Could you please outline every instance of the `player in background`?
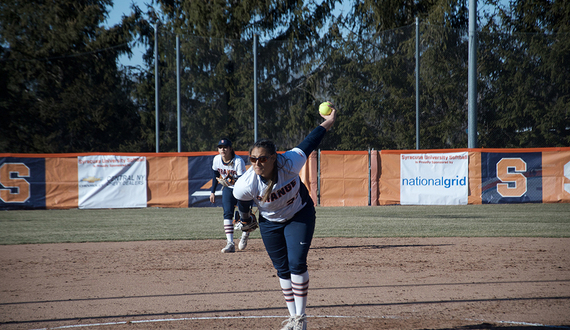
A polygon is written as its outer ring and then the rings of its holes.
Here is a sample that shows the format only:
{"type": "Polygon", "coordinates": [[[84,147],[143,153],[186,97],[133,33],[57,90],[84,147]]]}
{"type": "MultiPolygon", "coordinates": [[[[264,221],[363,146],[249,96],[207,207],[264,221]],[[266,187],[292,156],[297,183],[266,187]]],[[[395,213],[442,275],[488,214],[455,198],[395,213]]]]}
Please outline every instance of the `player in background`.
{"type": "MultiPolygon", "coordinates": [[[[230,140],[223,138],[219,142],[217,147],[219,154],[214,157],[212,166],[213,174],[212,185],[210,197],[210,202],[215,203],[215,193],[218,183],[223,184],[222,193],[222,200],[224,216],[223,224],[227,241],[226,246],[220,251],[223,253],[230,253],[235,252],[233,216],[234,208],[237,204],[237,201],[233,195],[234,184],[239,177],[244,174],[246,168],[245,163],[241,157],[237,156],[234,151],[230,140]]],[[[246,248],[249,236],[249,232],[243,231],[238,247],[241,251],[246,248]]]]}
{"type": "Polygon", "coordinates": [[[333,105],[330,115],[321,115],[325,120],[316,128],[296,147],[282,154],[277,154],[275,144],[268,140],[258,140],[249,151],[252,166],[236,183],[233,193],[238,200],[238,208],[242,223],[247,227],[249,222],[257,222],[251,213],[250,206],[252,200],[259,209],[259,227],[265,248],[276,270],[290,316],[285,322],[283,329],[306,329],[306,317],[305,313],[309,283],[309,275],[306,262],[314,231],[316,218],[314,204],[306,187],[299,177],[299,173],[311,152],[317,148],[325,134],[334,124],[336,117],[336,110],[333,105]]]}

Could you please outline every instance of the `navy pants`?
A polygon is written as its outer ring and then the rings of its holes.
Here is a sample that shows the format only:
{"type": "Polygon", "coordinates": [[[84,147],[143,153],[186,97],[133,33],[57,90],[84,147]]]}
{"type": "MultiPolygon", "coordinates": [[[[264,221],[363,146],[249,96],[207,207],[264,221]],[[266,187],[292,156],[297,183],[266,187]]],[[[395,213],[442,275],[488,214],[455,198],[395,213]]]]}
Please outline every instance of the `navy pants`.
{"type": "Polygon", "coordinates": [[[222,203],[224,214],[224,219],[226,219],[233,220],[234,210],[235,205],[237,205],[237,200],[234,196],[233,193],[233,189],[225,187],[224,187],[222,191],[222,203]]]}
{"type": "Polygon", "coordinates": [[[301,275],[307,271],[307,257],[314,231],[316,218],[315,213],[315,209],[312,203],[307,203],[307,205],[302,209],[291,219],[284,223],[280,223],[269,221],[260,216],[259,223],[260,232],[267,252],[278,274],[279,278],[290,279],[291,274],[301,275]]]}

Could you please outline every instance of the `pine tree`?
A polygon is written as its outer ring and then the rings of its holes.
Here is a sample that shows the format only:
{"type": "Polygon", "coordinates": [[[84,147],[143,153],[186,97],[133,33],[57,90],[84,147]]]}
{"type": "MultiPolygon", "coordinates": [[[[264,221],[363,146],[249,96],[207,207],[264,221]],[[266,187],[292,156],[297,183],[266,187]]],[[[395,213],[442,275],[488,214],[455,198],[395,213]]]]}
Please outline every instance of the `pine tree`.
{"type": "MultiPolygon", "coordinates": [[[[166,145],[164,151],[173,151],[175,131],[168,128],[173,127],[176,95],[174,40],[176,33],[181,39],[182,76],[181,83],[182,95],[183,151],[212,150],[219,138],[225,136],[234,141],[234,148],[245,151],[254,141],[253,102],[253,44],[254,32],[259,35],[259,60],[258,64],[259,80],[258,102],[259,138],[273,138],[283,150],[296,145],[314,126],[317,121],[317,108],[320,100],[316,100],[308,79],[313,70],[319,70],[311,62],[315,60],[309,55],[321,51],[314,46],[320,37],[318,33],[322,24],[330,14],[335,1],[159,1],[162,11],[167,19],[161,24],[159,44],[160,49],[161,115],[161,140],[166,145]]],[[[139,90],[138,98],[146,98],[151,103],[148,84],[153,81],[149,75],[139,90]]],[[[150,65],[153,57],[147,56],[150,65]]]]}
{"type": "Polygon", "coordinates": [[[0,125],[0,152],[22,152],[43,153],[66,152],[109,151],[120,150],[138,138],[139,119],[136,106],[130,97],[133,84],[125,72],[118,68],[117,57],[130,52],[129,43],[133,38],[140,12],[124,19],[122,23],[108,29],[102,27],[108,7],[113,3],[109,0],[76,0],[48,1],[1,2],[0,7],[0,95],[0,107],[3,119],[0,125]]]}
{"type": "Polygon", "coordinates": [[[481,70],[486,88],[483,101],[480,129],[482,133],[481,145],[485,147],[549,147],[570,145],[570,51],[570,3],[562,0],[548,1],[532,0],[514,2],[511,8],[500,7],[485,27],[482,36],[482,60],[481,70]]]}

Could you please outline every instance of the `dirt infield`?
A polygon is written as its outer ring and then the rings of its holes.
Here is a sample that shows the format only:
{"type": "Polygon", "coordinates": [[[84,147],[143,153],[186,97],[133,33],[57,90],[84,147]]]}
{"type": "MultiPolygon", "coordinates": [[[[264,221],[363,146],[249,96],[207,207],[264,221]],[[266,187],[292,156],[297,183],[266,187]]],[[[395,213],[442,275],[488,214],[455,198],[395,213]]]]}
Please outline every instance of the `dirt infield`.
{"type": "MultiPolygon", "coordinates": [[[[308,312],[308,329],[508,329],[570,328],[570,238],[328,238],[314,240],[309,256],[310,286],[308,312]]],[[[22,245],[0,246],[0,329],[80,328],[120,330],[127,329],[279,329],[287,313],[277,278],[260,240],[251,240],[247,250],[229,254],[220,253],[224,241],[156,241],[142,242],[22,245]]]]}

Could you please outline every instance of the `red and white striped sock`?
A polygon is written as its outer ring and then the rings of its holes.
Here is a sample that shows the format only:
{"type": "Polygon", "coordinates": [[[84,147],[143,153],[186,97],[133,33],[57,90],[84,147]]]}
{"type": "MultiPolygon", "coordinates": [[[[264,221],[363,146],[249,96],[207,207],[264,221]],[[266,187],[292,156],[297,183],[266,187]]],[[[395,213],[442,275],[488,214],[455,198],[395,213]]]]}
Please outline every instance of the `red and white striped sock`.
{"type": "Polygon", "coordinates": [[[233,238],[234,230],[233,221],[229,219],[224,219],[224,228],[226,236],[228,241],[233,242],[233,238]]]}
{"type": "Polygon", "coordinates": [[[295,301],[292,287],[291,280],[289,279],[281,279],[280,277],[280,284],[286,303],[290,316],[296,316],[295,301]]]}
{"type": "Polygon", "coordinates": [[[292,289],[294,296],[296,312],[296,315],[301,315],[305,314],[305,311],[307,303],[307,299],[309,284],[309,275],[308,271],[300,275],[292,274],[291,279],[292,289]]]}

